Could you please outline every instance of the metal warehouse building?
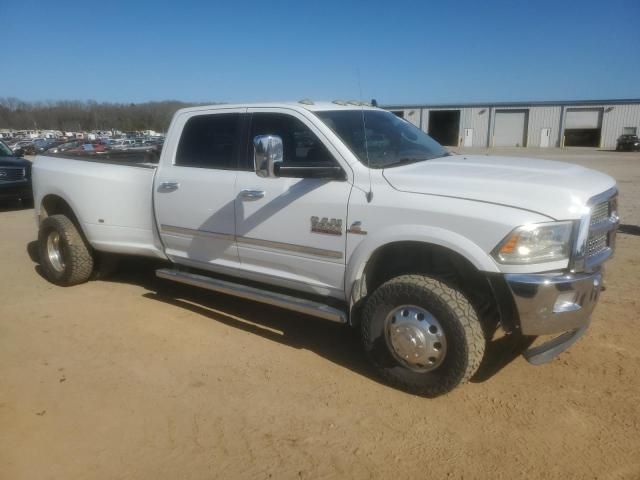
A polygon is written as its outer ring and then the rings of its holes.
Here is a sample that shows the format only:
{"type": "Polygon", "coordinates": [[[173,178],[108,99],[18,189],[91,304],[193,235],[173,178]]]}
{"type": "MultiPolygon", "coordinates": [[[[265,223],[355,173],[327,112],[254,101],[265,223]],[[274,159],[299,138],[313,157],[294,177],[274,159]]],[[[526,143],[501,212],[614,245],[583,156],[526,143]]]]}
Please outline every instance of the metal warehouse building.
{"type": "Polygon", "coordinates": [[[498,147],[502,146],[533,147],[596,147],[613,150],[620,134],[640,134],[640,99],[627,100],[603,100],[544,102],[527,102],[435,105],[392,105],[383,107],[414,124],[444,145],[456,147],[498,147]]]}

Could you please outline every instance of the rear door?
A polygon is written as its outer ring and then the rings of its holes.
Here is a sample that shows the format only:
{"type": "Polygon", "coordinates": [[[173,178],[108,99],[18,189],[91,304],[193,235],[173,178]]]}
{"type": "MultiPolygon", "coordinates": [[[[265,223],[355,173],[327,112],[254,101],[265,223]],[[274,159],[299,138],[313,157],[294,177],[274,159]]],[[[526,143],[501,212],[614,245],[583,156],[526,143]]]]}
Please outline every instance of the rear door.
{"type": "Polygon", "coordinates": [[[255,279],[325,295],[344,296],[345,242],[348,199],[352,184],[347,180],[303,178],[263,178],[256,174],[253,162],[253,137],[260,135],[276,135],[282,137],[284,150],[284,163],[335,162],[338,154],[311,122],[297,111],[285,109],[257,109],[249,109],[251,116],[248,150],[245,155],[246,170],[239,172],[236,190],[236,236],[242,268],[253,272],[255,279]]]}
{"type": "Polygon", "coordinates": [[[159,168],[154,187],[155,206],[158,226],[166,253],[173,261],[195,267],[215,270],[217,266],[237,267],[239,260],[235,240],[234,200],[240,144],[244,137],[245,109],[218,109],[185,113],[172,124],[172,131],[181,132],[180,137],[168,142],[172,149],[167,152],[168,158],[159,168]]]}

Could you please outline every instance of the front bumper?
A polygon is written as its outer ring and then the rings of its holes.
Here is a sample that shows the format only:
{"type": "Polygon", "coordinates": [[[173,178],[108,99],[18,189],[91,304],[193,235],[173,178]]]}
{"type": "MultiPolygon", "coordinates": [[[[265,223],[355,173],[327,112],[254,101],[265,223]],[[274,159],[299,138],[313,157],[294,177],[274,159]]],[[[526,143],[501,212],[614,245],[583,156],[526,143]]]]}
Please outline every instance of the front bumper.
{"type": "Polygon", "coordinates": [[[21,181],[4,182],[0,182],[0,199],[18,198],[25,199],[31,199],[33,196],[31,182],[28,180],[19,180],[21,181]]]}
{"type": "Polygon", "coordinates": [[[514,300],[518,312],[521,334],[534,336],[554,334],[580,329],[586,329],[590,321],[591,314],[597,303],[602,284],[603,275],[601,270],[590,273],[562,274],[505,274],[505,279],[514,300]]]}

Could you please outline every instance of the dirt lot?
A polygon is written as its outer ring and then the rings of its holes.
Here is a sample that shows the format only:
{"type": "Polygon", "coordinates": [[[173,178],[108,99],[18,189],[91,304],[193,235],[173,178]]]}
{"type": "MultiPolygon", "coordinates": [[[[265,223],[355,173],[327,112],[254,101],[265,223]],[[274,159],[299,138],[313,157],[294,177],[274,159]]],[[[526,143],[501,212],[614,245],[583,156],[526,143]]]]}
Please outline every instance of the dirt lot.
{"type": "MultiPolygon", "coordinates": [[[[412,396],[379,384],[361,358],[356,337],[339,326],[227,297],[173,286],[154,280],[153,266],[135,262],[113,279],[65,289],[53,286],[41,278],[26,249],[36,236],[32,210],[6,210],[0,215],[0,479],[233,478],[570,478],[639,479],[640,475],[640,339],[638,328],[640,297],[640,235],[620,233],[617,256],[608,266],[608,285],[587,336],[548,366],[531,367],[519,356],[512,360],[508,350],[495,348],[493,368],[487,368],[476,381],[433,401],[412,396]]],[[[616,176],[620,183],[623,224],[640,225],[640,155],[577,151],[566,154],[553,151],[544,155],[592,166],[616,176]]]]}

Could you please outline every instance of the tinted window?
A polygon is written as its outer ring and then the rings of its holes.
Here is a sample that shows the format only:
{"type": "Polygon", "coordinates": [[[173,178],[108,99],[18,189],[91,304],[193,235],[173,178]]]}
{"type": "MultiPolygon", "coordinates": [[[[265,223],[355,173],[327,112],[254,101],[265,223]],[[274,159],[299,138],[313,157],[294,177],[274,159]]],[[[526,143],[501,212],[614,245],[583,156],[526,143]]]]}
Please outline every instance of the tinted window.
{"type": "Polygon", "coordinates": [[[284,114],[260,113],[253,113],[251,127],[251,139],[259,135],[276,135],[282,137],[284,152],[284,163],[334,163],[334,159],[323,144],[317,137],[303,122],[292,116],[284,114]]]}
{"type": "Polygon", "coordinates": [[[187,166],[204,168],[233,169],[237,167],[237,157],[238,135],[240,127],[240,114],[214,114],[212,115],[201,115],[190,118],[185,125],[178,147],[175,164],[181,166],[187,166]]]}
{"type": "Polygon", "coordinates": [[[8,157],[13,156],[13,152],[2,142],[0,142],[0,156],[6,156],[8,157]]]}

